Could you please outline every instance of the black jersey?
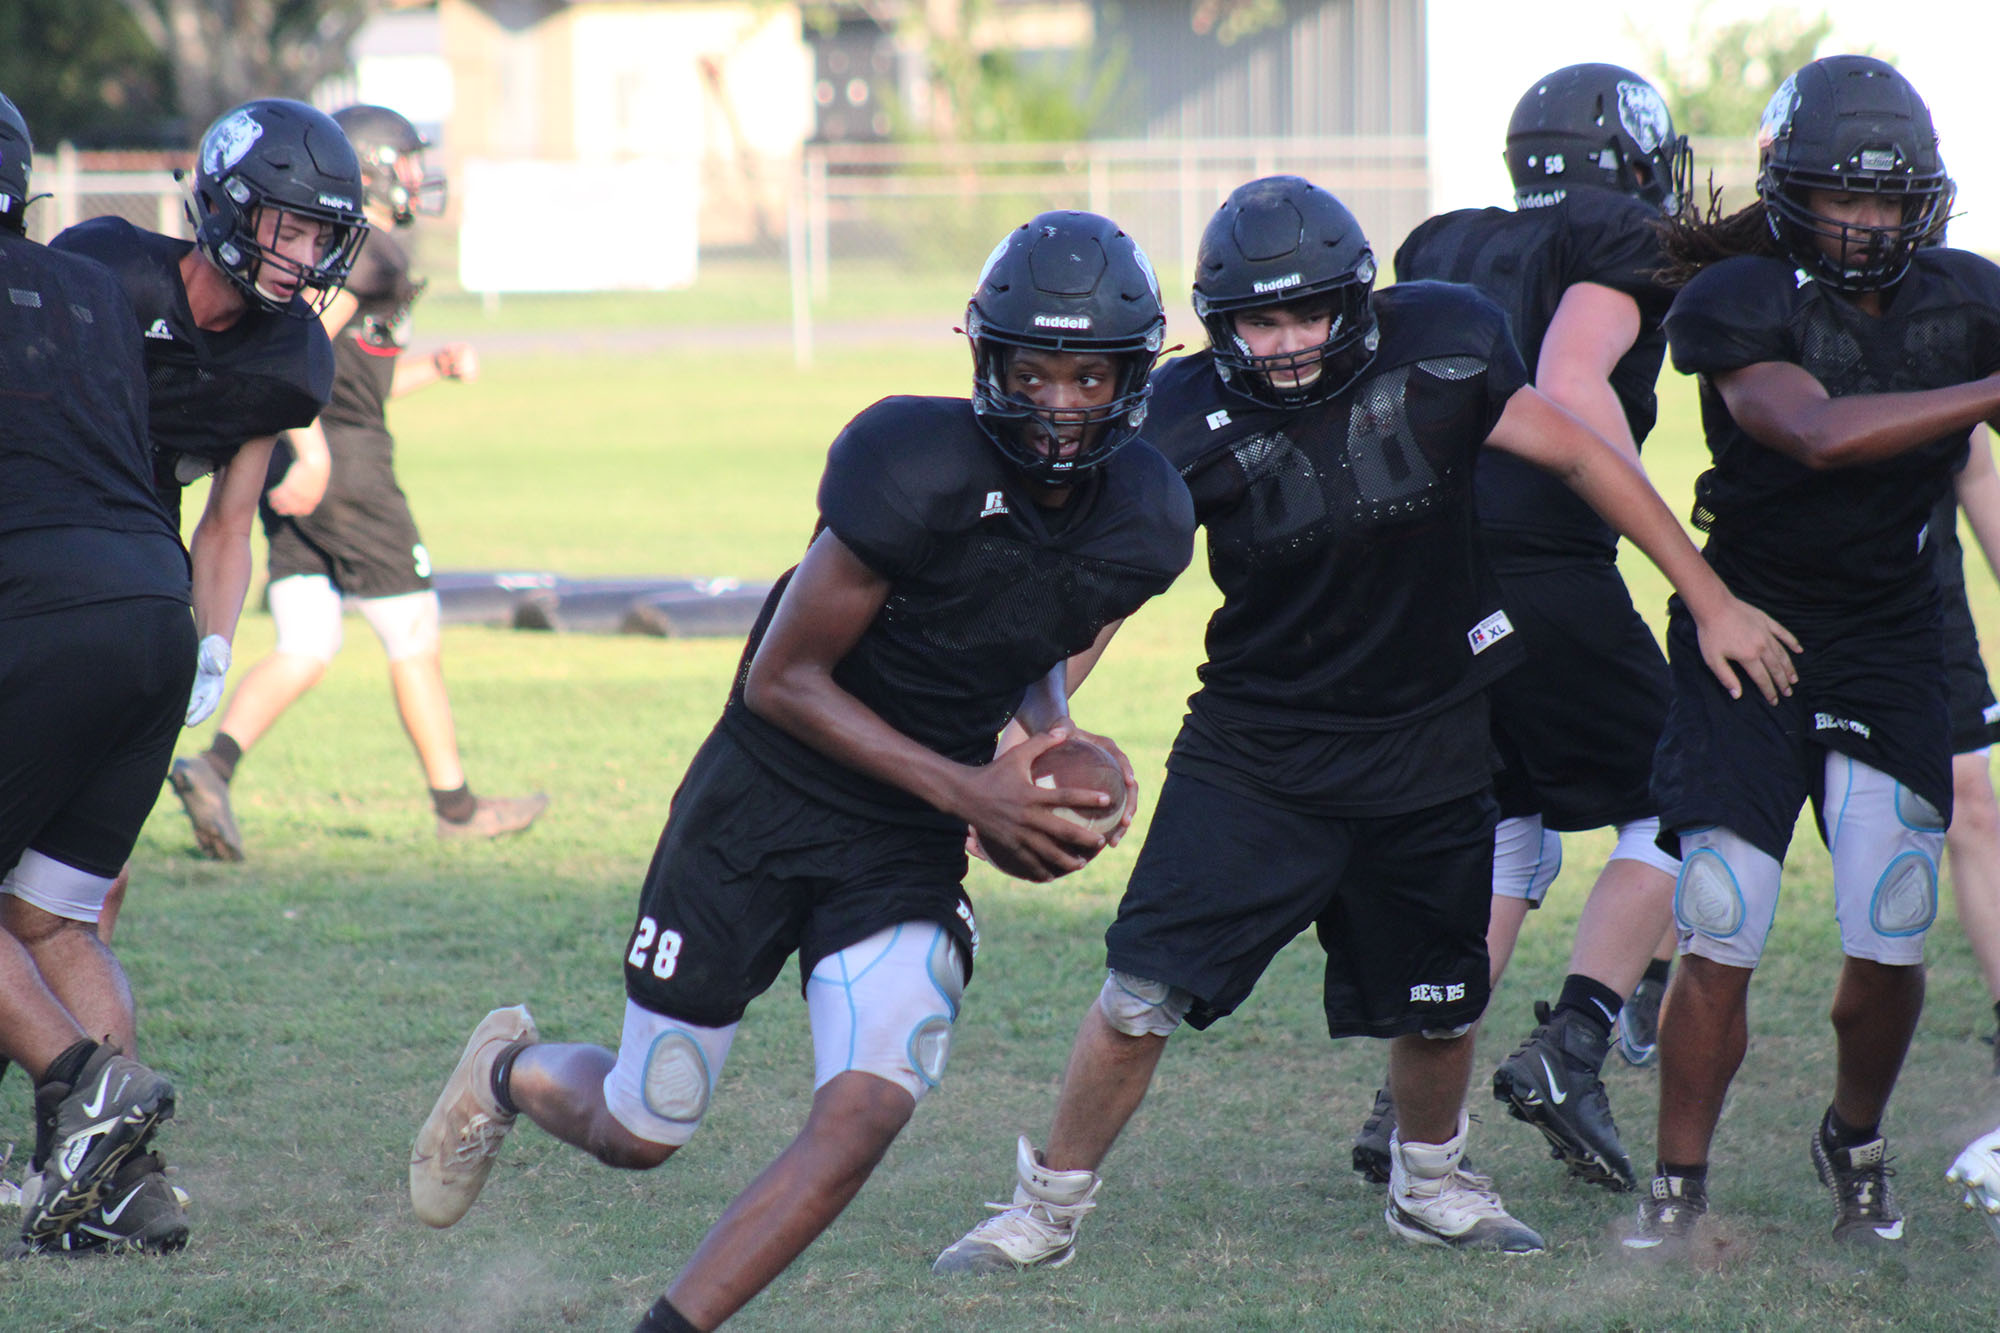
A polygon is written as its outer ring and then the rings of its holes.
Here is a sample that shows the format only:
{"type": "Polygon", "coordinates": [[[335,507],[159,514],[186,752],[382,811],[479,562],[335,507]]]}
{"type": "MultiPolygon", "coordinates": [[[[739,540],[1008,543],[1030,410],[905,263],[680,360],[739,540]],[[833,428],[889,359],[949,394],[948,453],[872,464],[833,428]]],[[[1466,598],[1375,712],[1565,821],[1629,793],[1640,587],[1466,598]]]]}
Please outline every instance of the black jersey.
{"type": "Polygon", "coordinates": [[[252,306],[225,331],[197,329],[178,268],[193,243],[142,230],[119,218],[103,216],[67,229],[52,246],[83,255],[109,267],[122,283],[143,336],[156,481],[174,513],[178,508],[178,488],[228,462],[245,442],[311,424],[328,401],[332,390],[333,356],[325,332],[296,297],[293,313],[283,314],[252,306]]]}
{"type": "Polygon", "coordinates": [[[145,435],[146,405],[139,339],[129,305],[114,278],[100,266],[0,232],[0,391],[0,600],[0,618],[23,617],[95,602],[150,595],[188,601],[188,570],[179,540],[153,490],[145,435]]]}
{"type": "Polygon", "coordinates": [[[1480,692],[1521,656],[1476,537],[1472,475],[1482,444],[1527,377],[1500,308],[1469,286],[1422,282],[1388,288],[1372,298],[1382,334],[1375,360],[1356,383],[1324,402],[1289,411],[1261,406],[1223,386],[1206,351],[1177,361],[1158,375],[1150,419],[1154,443],[1182,471],[1207,534],[1210,573],[1226,598],[1207,626],[1207,660],[1169,767],[1282,805],[1340,815],[1397,813],[1465,795],[1489,782],[1493,762],[1480,692]]]}
{"type": "Polygon", "coordinates": [[[1955,491],[1948,491],[1934,506],[1927,530],[1927,542],[1933,554],[1933,565],[1942,588],[1962,588],[1965,583],[1962,545],[1957,532],[1958,506],[1955,491]]]}
{"type": "Polygon", "coordinates": [[[1737,424],[1711,382],[1713,376],[1765,361],[1799,364],[1835,397],[1933,389],[1970,381],[2000,369],[2000,267],[1968,252],[1938,248],[1919,252],[1880,318],[1865,314],[1782,259],[1744,256],[1705,268],[1678,296],[1665,323],[1675,366],[1700,377],[1704,428],[1714,465],[1697,480],[1694,523],[1710,535],[1705,554],[1732,589],[1797,629],[1862,613],[1894,617],[1924,611],[1937,595],[1933,556],[1925,547],[1932,512],[1967,455],[1969,431],[1960,431],[1881,463],[1817,471],[1755,441],[1737,424]]]}
{"type": "Polygon", "coordinates": [[[391,394],[397,358],[405,346],[410,307],[423,288],[411,278],[409,255],[395,238],[380,228],[369,230],[344,290],[359,300],[357,309],[333,340],[335,370],[331,400],[324,414],[324,424],[386,434],[386,404],[391,394]]]}
{"type": "MultiPolygon", "coordinates": [[[[1661,326],[1673,295],[1652,276],[1662,263],[1655,208],[1635,198],[1610,190],[1580,189],[1547,206],[1513,211],[1495,208],[1461,210],[1431,218],[1414,230],[1395,256],[1397,278],[1464,282],[1478,287],[1507,312],[1517,346],[1531,374],[1538,363],[1543,340],[1566,291],[1578,283],[1594,283],[1632,296],[1640,311],[1640,336],[1614,367],[1609,378],[1635,442],[1644,442],[1657,417],[1656,384],[1667,344],[1661,326]]],[[[1606,559],[1614,557],[1617,535],[1583,500],[1552,474],[1497,449],[1481,455],[1477,475],[1478,512],[1496,562],[1550,555],[1606,559]]]]}
{"type": "MultiPolygon", "coordinates": [[[[819,490],[820,523],[892,586],[881,612],[835,669],[833,680],[903,734],[959,763],[984,764],[1026,689],[1063,660],[1089,646],[1103,628],[1167,588],[1192,557],[1194,514],[1186,489],[1170,466],[1143,441],[1128,444],[1077,484],[1061,510],[1041,509],[1028,485],[980,429],[967,400],[897,396],[877,403],[852,420],[832,445],[819,490]]],[[[723,722],[744,747],[793,783],[836,807],[910,823],[952,822],[901,789],[865,778],[753,714],[743,702],[743,681],[790,574],[775,585],[746,647],[723,722]]]]}

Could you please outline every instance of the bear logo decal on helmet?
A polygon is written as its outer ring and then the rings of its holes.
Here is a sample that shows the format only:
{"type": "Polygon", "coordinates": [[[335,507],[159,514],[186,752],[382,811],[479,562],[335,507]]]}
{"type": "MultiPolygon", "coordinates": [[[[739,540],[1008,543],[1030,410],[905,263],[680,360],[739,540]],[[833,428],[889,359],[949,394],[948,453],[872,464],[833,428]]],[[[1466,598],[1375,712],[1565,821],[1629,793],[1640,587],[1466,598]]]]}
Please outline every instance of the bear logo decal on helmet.
{"type": "Polygon", "coordinates": [[[247,111],[239,111],[213,126],[203,147],[203,170],[212,175],[220,176],[240,162],[263,135],[263,126],[247,111]]]}

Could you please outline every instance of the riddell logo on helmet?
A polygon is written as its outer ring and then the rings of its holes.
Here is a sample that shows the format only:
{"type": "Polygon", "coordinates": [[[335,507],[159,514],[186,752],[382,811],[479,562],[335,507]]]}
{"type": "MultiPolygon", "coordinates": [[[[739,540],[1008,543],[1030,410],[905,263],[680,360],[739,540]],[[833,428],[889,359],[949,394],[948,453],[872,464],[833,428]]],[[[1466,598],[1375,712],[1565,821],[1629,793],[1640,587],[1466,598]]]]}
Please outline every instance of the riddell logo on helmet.
{"type": "Polygon", "coordinates": [[[349,211],[354,209],[353,201],[349,198],[321,193],[318,197],[318,201],[321,206],[349,211]]]}
{"type": "Polygon", "coordinates": [[[1302,284],[1304,276],[1300,273],[1293,273],[1279,278],[1253,283],[1253,292],[1260,294],[1281,290],[1302,284]]]}
{"type": "Polygon", "coordinates": [[[1063,315],[1037,314],[1033,320],[1033,324],[1038,327],[1084,330],[1089,330],[1092,326],[1090,317],[1083,315],[1063,315]]]}

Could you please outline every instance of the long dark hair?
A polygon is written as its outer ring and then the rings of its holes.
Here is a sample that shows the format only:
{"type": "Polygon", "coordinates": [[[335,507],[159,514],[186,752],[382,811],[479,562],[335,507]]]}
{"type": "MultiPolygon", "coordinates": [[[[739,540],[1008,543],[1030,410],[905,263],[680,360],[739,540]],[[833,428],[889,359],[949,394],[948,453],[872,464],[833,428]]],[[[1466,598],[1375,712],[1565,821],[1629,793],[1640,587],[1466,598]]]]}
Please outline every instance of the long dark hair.
{"type": "Polygon", "coordinates": [[[1721,190],[1710,177],[1706,209],[1689,206],[1675,216],[1657,223],[1664,263],[1654,276],[1667,287],[1681,288],[1706,266],[1740,255],[1784,257],[1769,224],[1765,204],[1761,198],[1726,216],[1721,209],[1721,190]]]}

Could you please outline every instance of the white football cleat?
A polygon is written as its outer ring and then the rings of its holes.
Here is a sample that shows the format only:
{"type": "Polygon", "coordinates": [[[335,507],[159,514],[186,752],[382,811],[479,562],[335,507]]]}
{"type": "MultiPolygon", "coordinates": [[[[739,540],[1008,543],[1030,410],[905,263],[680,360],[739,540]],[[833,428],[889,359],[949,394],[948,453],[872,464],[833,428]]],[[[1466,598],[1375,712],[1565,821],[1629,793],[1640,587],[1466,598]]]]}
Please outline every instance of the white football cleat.
{"type": "Polygon", "coordinates": [[[1083,1216],[1095,1206],[1095,1196],[1102,1182],[1089,1170],[1053,1171],[1044,1166],[1024,1135],[1017,1142],[1017,1184],[1011,1204],[987,1203],[996,1212],[940,1254],[933,1267],[933,1273],[1002,1272],[1038,1267],[1058,1268],[1075,1257],[1076,1230],[1083,1216]]]}

